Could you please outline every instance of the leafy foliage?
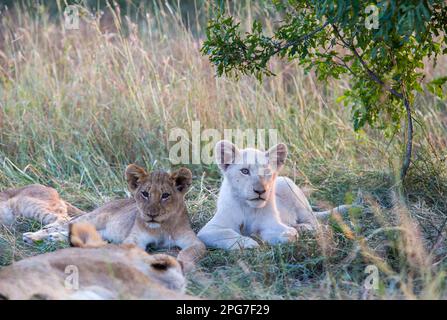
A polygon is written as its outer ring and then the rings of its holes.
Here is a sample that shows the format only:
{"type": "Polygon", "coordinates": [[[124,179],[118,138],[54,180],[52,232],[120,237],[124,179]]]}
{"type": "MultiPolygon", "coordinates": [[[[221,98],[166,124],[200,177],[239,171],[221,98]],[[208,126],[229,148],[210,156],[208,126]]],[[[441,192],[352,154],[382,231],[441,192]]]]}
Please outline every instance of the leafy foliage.
{"type": "MultiPolygon", "coordinates": [[[[218,75],[254,74],[258,79],[274,74],[269,70],[268,62],[271,57],[277,55],[297,60],[307,71],[314,70],[319,80],[325,81],[331,78],[337,79],[342,75],[351,74],[351,86],[338,100],[352,107],[353,123],[356,131],[366,124],[385,129],[391,134],[399,128],[406,107],[412,104],[415,92],[423,90],[421,83],[424,77],[424,59],[429,58],[436,63],[437,56],[447,53],[447,6],[444,0],[417,1],[413,0],[400,1],[326,0],[272,0],[276,10],[281,17],[281,21],[272,36],[266,36],[260,22],[255,20],[250,31],[243,33],[239,23],[231,16],[226,15],[221,11],[208,23],[207,38],[202,47],[202,53],[208,55],[211,62],[216,66],[218,75]],[[381,115],[386,116],[379,122],[381,115]]],[[[441,95],[445,77],[431,82],[427,89],[436,94],[441,95]]]]}

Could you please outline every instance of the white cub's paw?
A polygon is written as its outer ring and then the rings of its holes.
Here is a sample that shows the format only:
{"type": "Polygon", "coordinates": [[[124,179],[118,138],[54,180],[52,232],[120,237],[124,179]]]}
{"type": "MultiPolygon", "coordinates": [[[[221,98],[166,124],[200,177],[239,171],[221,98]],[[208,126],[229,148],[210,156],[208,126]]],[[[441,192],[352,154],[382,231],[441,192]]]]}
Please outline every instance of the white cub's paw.
{"type": "Polygon", "coordinates": [[[286,241],[283,242],[288,242],[296,240],[298,233],[296,229],[294,228],[289,227],[287,230],[281,233],[280,237],[286,241]]]}
{"type": "Polygon", "coordinates": [[[315,230],[315,228],[310,224],[306,223],[303,223],[295,225],[296,230],[298,230],[300,232],[314,232],[315,230]]]}
{"type": "Polygon", "coordinates": [[[233,249],[248,249],[255,248],[259,247],[259,245],[256,241],[249,237],[242,237],[238,239],[238,241],[230,248],[233,249]]]}
{"type": "Polygon", "coordinates": [[[297,239],[298,233],[296,229],[294,228],[288,227],[286,228],[281,228],[279,231],[278,229],[269,231],[264,233],[262,236],[264,241],[272,245],[286,243],[295,241],[297,239]]]}
{"type": "Polygon", "coordinates": [[[279,244],[291,242],[295,241],[297,239],[298,233],[296,229],[294,228],[288,227],[286,230],[281,232],[275,237],[269,241],[272,244],[279,244]]]}

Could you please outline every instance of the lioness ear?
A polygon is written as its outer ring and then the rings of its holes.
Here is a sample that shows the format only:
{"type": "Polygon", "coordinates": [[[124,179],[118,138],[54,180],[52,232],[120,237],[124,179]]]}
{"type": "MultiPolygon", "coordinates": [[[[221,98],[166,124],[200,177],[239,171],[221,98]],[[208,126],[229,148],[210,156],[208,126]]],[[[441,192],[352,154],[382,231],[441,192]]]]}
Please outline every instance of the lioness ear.
{"type": "Polygon", "coordinates": [[[128,165],[125,171],[125,174],[128,185],[129,191],[133,193],[138,187],[142,180],[148,176],[147,172],[142,168],[134,164],[129,164],[131,165],[128,165]]]}
{"type": "Polygon", "coordinates": [[[216,142],[215,151],[214,149],[216,162],[221,170],[224,171],[232,164],[235,163],[236,160],[239,156],[239,149],[232,143],[226,140],[222,140],[218,142],[216,142]]]}
{"type": "Polygon", "coordinates": [[[184,167],[183,167],[178,170],[174,172],[171,174],[171,178],[174,182],[174,184],[177,190],[183,193],[187,193],[186,192],[189,188],[192,182],[192,174],[190,170],[184,167]]]}
{"type": "Polygon", "coordinates": [[[92,248],[96,248],[104,246],[106,243],[102,238],[93,225],[89,223],[83,222],[71,224],[69,226],[69,239],[71,247],[92,248]]]}
{"type": "Polygon", "coordinates": [[[164,272],[171,268],[175,267],[178,261],[174,258],[165,254],[154,254],[150,256],[152,260],[150,264],[153,269],[160,272],[164,272]]]}
{"type": "Polygon", "coordinates": [[[266,156],[269,160],[269,162],[276,170],[280,170],[283,166],[285,162],[287,155],[287,148],[285,144],[281,143],[276,145],[271,148],[266,152],[266,156]]]}

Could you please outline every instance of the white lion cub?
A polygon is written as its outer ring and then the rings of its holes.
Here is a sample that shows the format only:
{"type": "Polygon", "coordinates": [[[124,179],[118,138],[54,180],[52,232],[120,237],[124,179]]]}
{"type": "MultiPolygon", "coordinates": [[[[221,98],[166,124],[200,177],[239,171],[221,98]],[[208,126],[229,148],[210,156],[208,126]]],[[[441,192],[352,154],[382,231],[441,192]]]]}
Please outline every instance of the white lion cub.
{"type": "Polygon", "coordinates": [[[345,205],[327,212],[313,212],[311,207],[303,192],[288,177],[278,177],[278,173],[283,166],[287,156],[287,147],[283,144],[279,144],[273,147],[266,152],[250,148],[239,150],[235,145],[228,141],[222,140],[215,145],[215,155],[216,161],[224,176],[217,203],[217,211],[213,218],[199,231],[198,236],[208,247],[228,249],[249,248],[258,247],[258,243],[249,236],[257,235],[263,240],[270,244],[275,244],[293,241],[297,236],[297,229],[314,230],[318,224],[316,217],[328,216],[331,212],[347,210],[345,205]]]}

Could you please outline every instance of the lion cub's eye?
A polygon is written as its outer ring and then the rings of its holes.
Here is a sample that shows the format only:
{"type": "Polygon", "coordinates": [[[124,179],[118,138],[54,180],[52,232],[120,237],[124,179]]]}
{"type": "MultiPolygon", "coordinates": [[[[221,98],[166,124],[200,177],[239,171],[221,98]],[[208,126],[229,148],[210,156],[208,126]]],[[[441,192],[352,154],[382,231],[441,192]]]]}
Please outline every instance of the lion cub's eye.
{"type": "Polygon", "coordinates": [[[146,191],[142,191],[141,194],[144,198],[148,199],[149,197],[149,193],[146,191]]]}
{"type": "Polygon", "coordinates": [[[249,169],[245,168],[241,169],[240,172],[244,175],[249,175],[250,173],[249,169]]]}
{"type": "Polygon", "coordinates": [[[163,193],[161,198],[163,199],[167,199],[170,195],[169,193],[163,193]]]}

